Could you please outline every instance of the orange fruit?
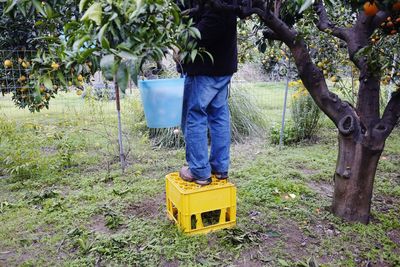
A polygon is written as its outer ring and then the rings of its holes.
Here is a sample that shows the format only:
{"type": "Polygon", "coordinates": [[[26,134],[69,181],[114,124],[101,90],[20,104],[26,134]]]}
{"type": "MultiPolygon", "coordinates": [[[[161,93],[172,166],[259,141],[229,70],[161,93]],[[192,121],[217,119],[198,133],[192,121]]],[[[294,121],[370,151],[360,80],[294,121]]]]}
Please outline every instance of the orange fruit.
{"type": "Polygon", "coordinates": [[[375,3],[373,0],[373,2],[367,1],[363,6],[365,14],[368,16],[374,16],[378,13],[379,9],[375,3]]]}
{"type": "Polygon", "coordinates": [[[23,61],[21,64],[23,68],[28,68],[30,65],[30,63],[28,62],[23,61]]]}
{"type": "Polygon", "coordinates": [[[27,80],[26,76],[23,75],[19,77],[18,81],[21,83],[25,82],[27,80]]]}
{"type": "Polygon", "coordinates": [[[5,68],[9,68],[13,66],[13,64],[11,60],[7,59],[8,60],[5,60],[3,64],[4,64],[5,68]]]}

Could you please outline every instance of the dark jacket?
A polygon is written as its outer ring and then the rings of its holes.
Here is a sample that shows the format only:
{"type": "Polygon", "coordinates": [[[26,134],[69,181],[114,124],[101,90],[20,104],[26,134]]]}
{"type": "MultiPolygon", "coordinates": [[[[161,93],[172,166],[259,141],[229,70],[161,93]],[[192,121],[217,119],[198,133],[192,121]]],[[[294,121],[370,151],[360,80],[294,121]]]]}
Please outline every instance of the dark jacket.
{"type": "Polygon", "coordinates": [[[183,73],[190,76],[197,75],[220,76],[231,75],[237,71],[237,31],[236,16],[233,12],[221,11],[215,11],[210,8],[206,7],[201,11],[199,11],[193,18],[196,28],[201,32],[201,40],[198,40],[198,47],[203,48],[213,56],[213,63],[208,55],[203,54],[203,58],[197,56],[194,62],[183,64],[183,73]]]}

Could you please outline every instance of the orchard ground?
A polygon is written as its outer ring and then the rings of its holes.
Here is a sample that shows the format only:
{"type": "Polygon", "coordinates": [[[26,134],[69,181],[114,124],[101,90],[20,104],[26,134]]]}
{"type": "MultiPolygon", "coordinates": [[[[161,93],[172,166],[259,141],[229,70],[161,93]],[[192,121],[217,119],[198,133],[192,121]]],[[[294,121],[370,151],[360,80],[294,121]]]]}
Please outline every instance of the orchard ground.
{"type": "MultiPolygon", "coordinates": [[[[372,205],[372,219],[369,225],[346,223],[335,217],[328,211],[332,196],[333,175],[337,154],[337,130],[328,120],[324,121],[317,140],[281,149],[268,143],[268,137],[249,140],[245,143],[232,145],[232,166],[229,179],[238,187],[237,208],[237,228],[199,236],[185,236],[166,218],[164,188],[166,173],[178,171],[184,162],[184,149],[169,150],[152,148],[139,116],[141,108],[136,95],[125,98],[122,102],[125,147],[128,152],[128,168],[123,176],[120,171],[117,146],[116,117],[114,102],[85,101],[73,93],[65,93],[52,101],[50,110],[35,114],[15,108],[9,98],[2,98],[0,102],[0,152],[3,170],[0,174],[0,266],[130,266],[307,266],[314,261],[321,266],[400,266],[400,129],[396,129],[387,141],[377,172],[372,205]]],[[[250,85],[251,89],[269,91],[271,97],[261,104],[269,121],[279,121],[283,99],[282,84],[250,85]]]]}

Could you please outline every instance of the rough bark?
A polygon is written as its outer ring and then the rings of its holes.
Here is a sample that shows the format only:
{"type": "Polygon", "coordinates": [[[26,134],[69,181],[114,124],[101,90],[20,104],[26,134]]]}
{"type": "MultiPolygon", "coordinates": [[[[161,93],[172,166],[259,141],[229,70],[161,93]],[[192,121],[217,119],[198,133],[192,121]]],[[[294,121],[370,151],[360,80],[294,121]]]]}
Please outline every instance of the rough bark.
{"type": "Polygon", "coordinates": [[[339,158],[337,164],[337,170],[335,174],[335,180],[334,193],[332,207],[332,212],[336,215],[346,220],[359,222],[367,224],[370,219],[370,211],[374,180],[375,175],[378,162],[382,151],[371,151],[365,148],[359,143],[340,140],[339,158]],[[355,158],[351,159],[350,160],[350,155],[355,158]]]}
{"type": "Polygon", "coordinates": [[[349,221],[355,221],[367,224],[370,218],[370,211],[374,180],[378,162],[384,147],[384,141],[361,133],[355,135],[353,131],[355,123],[350,116],[339,123],[339,150],[336,169],[334,177],[335,181],[334,193],[332,207],[332,212],[336,215],[349,221]]]}

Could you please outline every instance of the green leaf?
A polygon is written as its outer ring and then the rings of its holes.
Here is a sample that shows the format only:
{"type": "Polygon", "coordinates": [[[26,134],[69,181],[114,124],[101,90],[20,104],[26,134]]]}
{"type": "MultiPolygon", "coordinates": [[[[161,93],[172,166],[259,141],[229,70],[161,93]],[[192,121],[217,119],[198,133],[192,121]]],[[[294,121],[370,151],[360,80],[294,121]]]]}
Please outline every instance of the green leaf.
{"type": "Polygon", "coordinates": [[[82,13],[87,4],[89,0],[81,0],[79,4],[79,12],[82,13]]]}
{"type": "Polygon", "coordinates": [[[120,62],[117,72],[116,77],[117,82],[120,90],[121,90],[124,94],[128,86],[129,76],[128,69],[125,62],[120,62]]]}
{"type": "Polygon", "coordinates": [[[280,265],[281,266],[285,267],[289,267],[290,266],[289,263],[288,264],[285,260],[281,259],[278,259],[278,261],[280,265]]]}
{"type": "Polygon", "coordinates": [[[65,79],[64,76],[61,71],[57,71],[57,77],[63,86],[66,86],[67,84],[65,79]]]}
{"type": "Polygon", "coordinates": [[[90,36],[86,35],[81,38],[75,41],[73,45],[73,49],[74,51],[78,51],[83,45],[86,42],[91,40],[90,36]]]}
{"type": "Polygon", "coordinates": [[[197,49],[193,50],[192,50],[191,54],[191,58],[192,62],[194,62],[197,55],[197,51],[198,53],[197,49]]]}
{"type": "Polygon", "coordinates": [[[138,82],[139,68],[138,64],[139,60],[137,59],[135,60],[130,60],[127,62],[127,66],[129,73],[130,77],[132,81],[137,87],[138,82]]]}
{"type": "Polygon", "coordinates": [[[51,19],[55,17],[55,13],[51,6],[48,4],[47,3],[44,7],[44,9],[46,14],[46,18],[51,19]]]}
{"type": "Polygon", "coordinates": [[[190,31],[192,34],[192,36],[198,39],[201,39],[201,35],[200,31],[196,28],[195,27],[191,27],[190,30],[190,31]]]}
{"type": "Polygon", "coordinates": [[[89,7],[83,16],[82,15],[81,21],[90,20],[94,21],[98,26],[101,25],[102,13],[102,7],[101,3],[95,3],[89,7]]]}
{"type": "Polygon", "coordinates": [[[103,56],[100,62],[100,67],[102,71],[102,73],[107,80],[111,81],[114,79],[114,75],[115,71],[114,72],[115,66],[114,67],[115,62],[114,55],[111,54],[103,56]]]}
{"type": "Polygon", "coordinates": [[[118,56],[122,58],[123,59],[132,60],[136,61],[137,60],[137,56],[132,53],[128,51],[120,51],[119,53],[118,51],[118,56]]]}
{"type": "Polygon", "coordinates": [[[214,59],[212,55],[212,54],[207,51],[202,52],[204,53],[209,57],[212,62],[213,63],[214,63],[214,59]]]}
{"type": "Polygon", "coordinates": [[[180,20],[179,12],[175,9],[172,9],[171,11],[174,19],[174,23],[177,24],[179,24],[180,20]]]}
{"type": "Polygon", "coordinates": [[[32,3],[37,11],[45,17],[46,17],[46,14],[42,6],[40,1],[36,0],[32,0],[32,3]]]}
{"type": "Polygon", "coordinates": [[[301,7],[299,11],[299,13],[301,13],[310,7],[314,2],[314,0],[306,0],[301,7]]]}
{"type": "Polygon", "coordinates": [[[78,63],[83,64],[88,58],[89,57],[93,55],[93,53],[97,50],[94,48],[84,49],[81,53],[79,53],[78,63]]]}
{"type": "Polygon", "coordinates": [[[6,14],[10,12],[18,2],[18,0],[13,0],[9,5],[8,3],[8,7],[7,5],[5,11],[4,9],[4,14],[6,14]]]}
{"type": "Polygon", "coordinates": [[[50,90],[54,89],[53,88],[53,83],[51,79],[48,75],[47,75],[43,77],[43,83],[46,88],[50,90]]]}
{"type": "Polygon", "coordinates": [[[98,34],[98,39],[101,45],[104,49],[108,49],[110,48],[110,44],[108,40],[105,36],[105,30],[106,32],[108,25],[109,27],[109,23],[106,23],[100,30],[98,34]]]}
{"type": "Polygon", "coordinates": [[[101,44],[102,48],[107,49],[107,50],[110,49],[110,43],[106,37],[104,35],[101,39],[101,44]]]}

